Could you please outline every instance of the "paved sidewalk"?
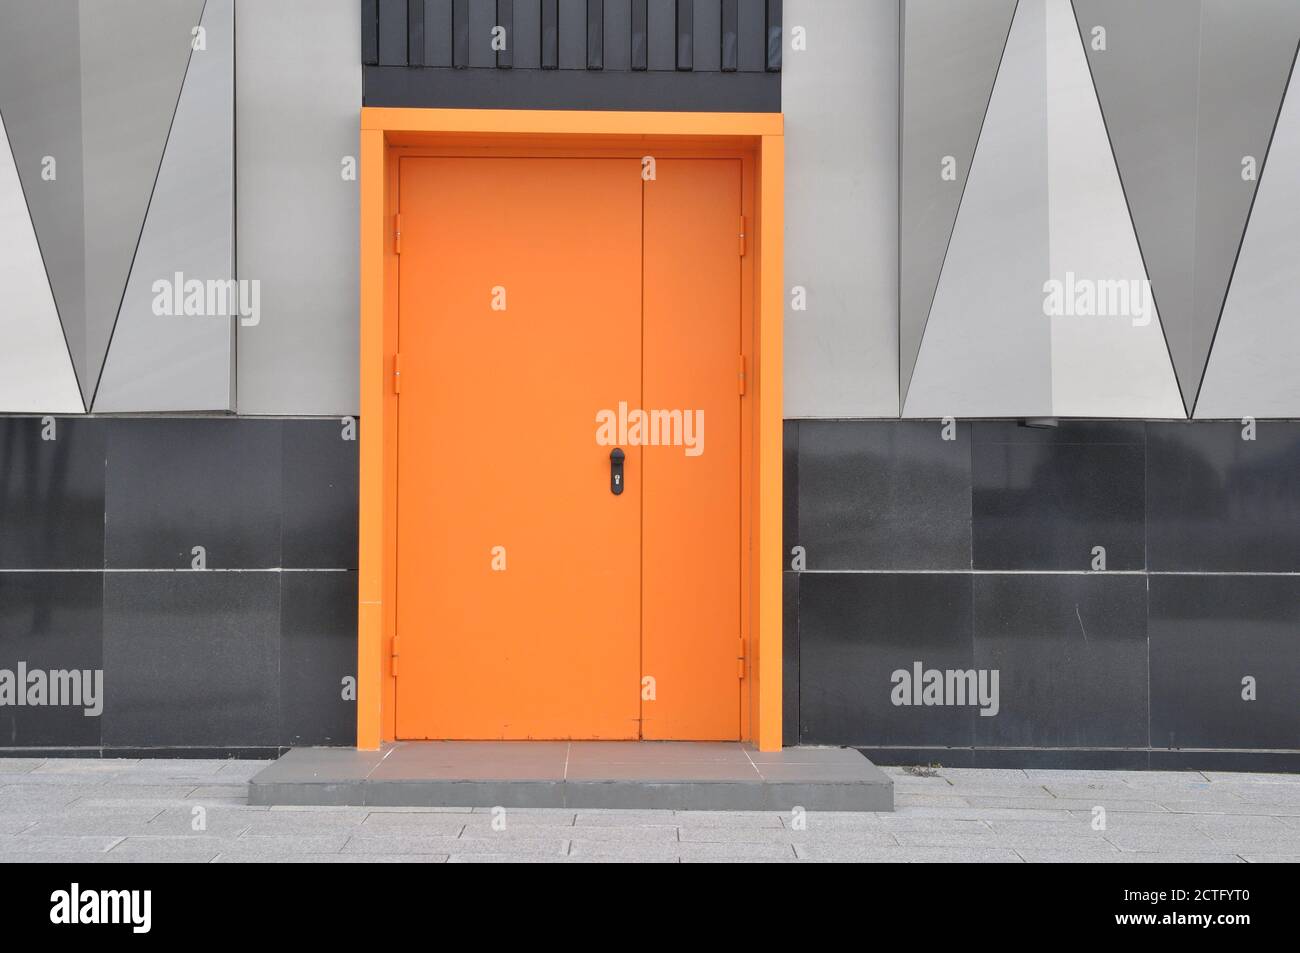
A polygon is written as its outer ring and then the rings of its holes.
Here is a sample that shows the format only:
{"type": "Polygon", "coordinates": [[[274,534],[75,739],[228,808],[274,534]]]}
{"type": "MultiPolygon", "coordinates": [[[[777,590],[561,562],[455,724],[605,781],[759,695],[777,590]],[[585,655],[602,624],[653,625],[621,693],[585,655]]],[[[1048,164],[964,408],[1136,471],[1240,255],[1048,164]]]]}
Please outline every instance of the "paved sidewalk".
{"type": "Polygon", "coordinates": [[[246,780],[267,762],[202,760],[0,759],[0,861],[120,862],[143,861],[211,862],[270,861],[344,862],[585,861],[798,861],[1125,862],[1194,861],[1233,862],[1300,861],[1300,776],[1220,773],[886,768],[895,779],[897,811],[892,814],[808,814],[803,830],[792,814],[510,810],[497,820],[486,810],[250,807],[245,803],[246,780]]]}

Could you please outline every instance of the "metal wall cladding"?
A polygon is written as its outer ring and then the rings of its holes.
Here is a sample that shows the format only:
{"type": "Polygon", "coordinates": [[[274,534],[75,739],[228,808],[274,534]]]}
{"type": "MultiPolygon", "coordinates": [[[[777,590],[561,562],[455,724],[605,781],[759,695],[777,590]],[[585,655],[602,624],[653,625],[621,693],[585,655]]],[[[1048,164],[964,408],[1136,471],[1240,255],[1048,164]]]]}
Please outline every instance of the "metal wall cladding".
{"type": "Polygon", "coordinates": [[[355,0],[239,0],[236,11],[236,142],[235,153],[238,275],[261,289],[258,321],[242,323],[238,330],[237,409],[240,414],[283,415],[355,414],[359,412],[359,118],[361,98],[361,68],[357,54],[360,31],[355,0]]]}
{"type": "Polygon", "coordinates": [[[368,0],[362,4],[361,21],[366,105],[480,108],[638,109],[651,110],[780,111],[783,0],[368,0]]]}
{"type": "Polygon", "coordinates": [[[898,235],[899,7],[893,0],[791,0],[786,5],[786,46],[782,73],[786,147],[785,240],[784,408],[786,417],[873,417],[898,415],[898,235]]]}

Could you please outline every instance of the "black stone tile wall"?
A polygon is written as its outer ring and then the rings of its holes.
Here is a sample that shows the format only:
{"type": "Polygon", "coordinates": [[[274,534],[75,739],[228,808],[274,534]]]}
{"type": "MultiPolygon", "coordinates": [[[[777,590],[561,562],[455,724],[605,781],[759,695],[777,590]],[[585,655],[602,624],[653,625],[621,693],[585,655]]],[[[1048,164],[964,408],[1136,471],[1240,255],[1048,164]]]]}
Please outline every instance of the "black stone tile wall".
{"type": "Polygon", "coordinates": [[[1013,421],[959,422],[945,434],[941,421],[786,421],[786,678],[797,681],[798,722],[787,713],[786,743],[855,745],[882,763],[940,762],[948,765],[1300,769],[1300,422],[1260,421],[1253,441],[1231,422],[1062,421],[1056,428],[1030,428],[1013,421]],[[982,714],[979,704],[958,704],[955,692],[933,696],[944,704],[900,704],[899,671],[910,676],[918,662],[923,671],[998,673],[997,713],[982,714]]]}
{"type": "Polygon", "coordinates": [[[296,744],[354,744],[356,651],[358,427],[336,419],[0,417],[0,749],[66,749],[66,753],[269,754],[296,744]],[[64,680],[37,704],[36,685],[47,676],[64,680]],[[27,687],[21,697],[4,698],[22,671],[27,687]]]}

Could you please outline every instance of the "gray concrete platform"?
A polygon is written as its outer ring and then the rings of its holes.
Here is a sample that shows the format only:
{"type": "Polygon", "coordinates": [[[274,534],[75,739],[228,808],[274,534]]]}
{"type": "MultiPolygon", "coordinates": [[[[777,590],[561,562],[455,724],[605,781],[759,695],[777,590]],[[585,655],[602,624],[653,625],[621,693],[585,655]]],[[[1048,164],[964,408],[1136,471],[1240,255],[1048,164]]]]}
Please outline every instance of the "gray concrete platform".
{"type": "Polygon", "coordinates": [[[853,748],[796,747],[763,754],[747,744],[672,742],[439,742],[396,742],[373,752],[332,748],[295,748],[248,781],[249,805],[314,805],[396,807],[473,807],[738,811],[893,811],[893,780],[853,748]]]}

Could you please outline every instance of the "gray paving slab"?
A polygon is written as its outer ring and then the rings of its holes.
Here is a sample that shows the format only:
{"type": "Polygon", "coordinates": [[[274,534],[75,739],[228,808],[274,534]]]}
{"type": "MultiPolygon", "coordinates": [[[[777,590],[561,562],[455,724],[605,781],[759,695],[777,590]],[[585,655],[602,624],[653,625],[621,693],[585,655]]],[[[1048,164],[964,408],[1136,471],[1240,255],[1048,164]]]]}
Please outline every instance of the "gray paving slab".
{"type": "Polygon", "coordinates": [[[718,843],[634,844],[610,842],[573,841],[570,853],[571,857],[623,861],[658,860],[745,860],[752,861],[796,858],[793,847],[785,844],[718,843]]]}
{"type": "Polygon", "coordinates": [[[259,851],[265,853],[336,853],[342,850],[348,839],[347,834],[309,835],[246,835],[232,836],[216,834],[128,836],[111,848],[114,853],[161,855],[171,852],[198,852],[212,850],[215,854],[225,850],[259,851]]]}
{"type": "MultiPolygon", "coordinates": [[[[793,817],[791,813],[739,811],[679,811],[673,813],[672,820],[681,829],[696,828],[748,828],[785,827],[785,819],[793,817]]],[[[835,812],[813,812],[820,816],[840,816],[835,812]]],[[[872,817],[872,814],[857,814],[858,817],[872,817]]],[[[809,812],[805,811],[802,816],[809,817],[809,812]]]]}
{"type": "Polygon", "coordinates": [[[895,800],[896,808],[909,807],[935,808],[940,807],[969,807],[970,803],[966,797],[953,793],[934,794],[928,792],[921,794],[895,793],[895,800]]]}
{"type": "MultiPolygon", "coordinates": [[[[503,830],[516,832],[538,830],[573,831],[575,826],[573,822],[575,815],[571,813],[534,812],[530,811],[504,809],[500,815],[481,812],[475,812],[461,819],[466,836],[482,833],[497,833],[503,830]]],[[[387,819],[376,816],[376,820],[384,823],[387,819]]],[[[419,817],[419,815],[403,815],[404,818],[419,817]]],[[[374,826],[371,822],[367,822],[367,828],[374,826]]],[[[394,825],[400,829],[401,824],[394,825]]]]}
{"type": "Polygon", "coordinates": [[[224,851],[210,861],[217,864],[236,863],[309,863],[313,864],[326,863],[332,864],[381,863],[445,863],[449,859],[447,854],[413,854],[391,855],[369,854],[269,854],[262,852],[224,851]]]}
{"type": "Polygon", "coordinates": [[[1285,803],[1254,804],[1242,801],[1208,797],[1200,800],[1165,801],[1160,803],[1164,810],[1175,813],[1234,815],[1263,815],[1300,817],[1300,798],[1295,802],[1285,803]]]}
{"type": "MultiPolygon", "coordinates": [[[[359,811],[339,812],[328,811],[310,812],[264,812],[246,815],[245,833],[252,835],[265,834],[269,835],[354,833],[364,829],[367,819],[367,813],[363,809],[359,811]]],[[[450,822],[445,829],[457,832],[464,822],[450,822]]],[[[442,818],[448,815],[435,815],[442,818]]]]}
{"type": "Polygon", "coordinates": [[[46,853],[82,852],[88,853],[105,852],[123,840],[122,836],[108,835],[64,835],[19,834],[0,838],[0,856],[46,853]]]}
{"type": "MultiPolygon", "coordinates": [[[[517,856],[506,854],[488,854],[470,854],[452,855],[447,859],[448,863],[461,864],[521,863],[528,864],[555,864],[578,863],[583,862],[578,859],[566,856],[532,855],[517,856]]],[[[677,863],[676,858],[662,862],[677,863]]]]}
{"type": "Polygon", "coordinates": [[[555,812],[518,809],[503,809],[504,813],[499,817],[492,813],[468,811],[461,813],[412,811],[392,812],[371,811],[359,827],[362,833],[379,833],[422,832],[441,833],[466,830],[476,832],[493,832],[494,826],[504,824],[504,829],[513,830],[522,828],[571,829],[575,815],[571,812],[555,812]]]}
{"type": "Polygon", "coordinates": [[[119,784],[100,784],[92,790],[83,790],[80,796],[103,801],[149,801],[168,798],[179,799],[188,798],[195,788],[193,784],[170,785],[119,784]]]}
{"type": "Polygon", "coordinates": [[[1107,812],[1164,813],[1167,807],[1155,801],[1125,799],[1110,797],[1088,798],[1012,798],[982,795],[965,798],[968,806],[1006,809],[1077,810],[1090,810],[1098,806],[1104,807],[1107,812]]]}
{"type": "Polygon", "coordinates": [[[1245,862],[1252,863],[1300,863],[1300,853],[1285,855],[1273,855],[1249,853],[1242,853],[1241,857],[1245,862]]]}
{"type": "Polygon", "coordinates": [[[27,773],[44,764],[47,759],[11,758],[4,758],[0,763],[0,778],[6,775],[27,773]]]}
{"type": "Polygon", "coordinates": [[[147,832],[150,820],[160,812],[152,808],[144,812],[125,813],[113,811],[101,811],[36,815],[24,815],[28,822],[22,834],[48,836],[122,836],[147,832]]]}
{"type": "Polygon", "coordinates": [[[1140,853],[1122,852],[1108,853],[1075,851],[1054,849],[1032,849],[1018,848],[1017,851],[1026,863],[1203,863],[1219,864],[1243,862],[1241,858],[1231,853],[1192,853],[1180,851],[1173,851],[1158,853],[1140,853]]]}
{"type": "Polygon", "coordinates": [[[1206,834],[1193,830],[1185,831],[1163,831],[1156,833],[1133,833],[1105,832],[1104,840],[1122,851],[1147,853],[1169,851],[1204,852],[1209,853],[1217,851],[1231,850],[1235,852],[1235,848],[1231,843],[1218,841],[1206,834]]]}
{"type": "Polygon", "coordinates": [[[68,853],[48,852],[36,854],[6,855],[0,854],[0,863],[84,864],[176,863],[182,864],[211,863],[215,858],[217,853],[209,850],[170,853],[162,855],[142,853],[117,854],[113,853],[68,853]]]}
{"type": "Polygon", "coordinates": [[[851,863],[1023,863],[1022,859],[1014,850],[1002,848],[963,848],[911,846],[854,848],[849,846],[819,849],[796,844],[799,858],[805,860],[851,863]]]}
{"type": "MultiPolygon", "coordinates": [[[[592,811],[584,810],[576,813],[574,826],[578,828],[601,827],[628,828],[639,827],[667,827],[675,829],[678,825],[678,812],[663,810],[618,810],[592,811]]],[[[756,822],[754,826],[779,826],[779,820],[776,825],[756,822]]],[[[762,816],[754,813],[755,817],[762,816]]]]}

